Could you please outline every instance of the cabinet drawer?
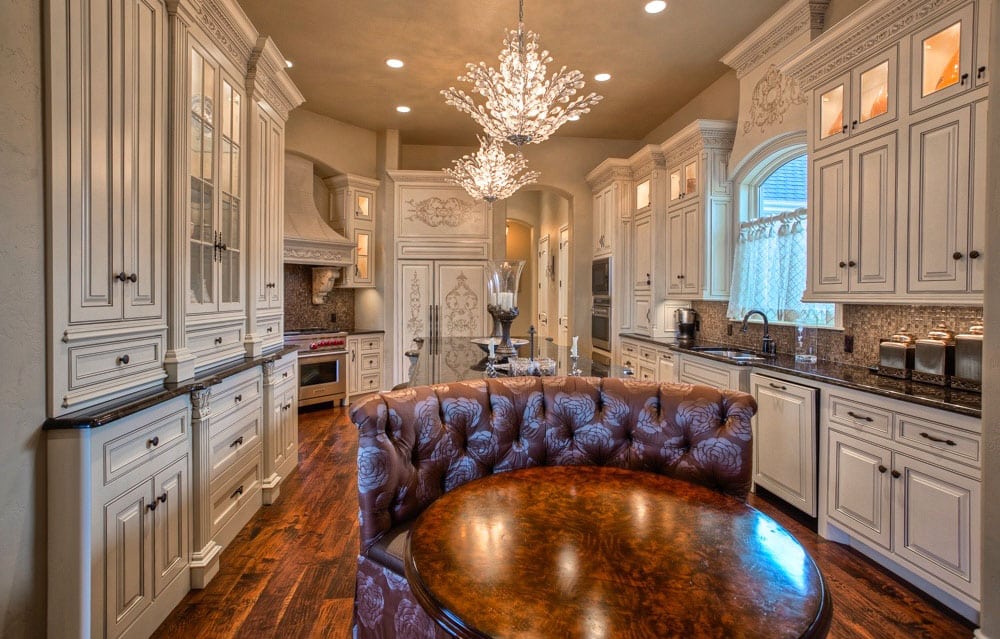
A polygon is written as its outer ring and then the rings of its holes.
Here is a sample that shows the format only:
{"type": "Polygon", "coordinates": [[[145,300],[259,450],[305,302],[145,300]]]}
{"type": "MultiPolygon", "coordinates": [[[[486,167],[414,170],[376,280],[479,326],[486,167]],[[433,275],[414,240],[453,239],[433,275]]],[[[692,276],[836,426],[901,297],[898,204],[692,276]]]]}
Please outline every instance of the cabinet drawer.
{"type": "Polygon", "coordinates": [[[361,393],[377,392],[377,391],[381,390],[381,373],[368,373],[360,376],[360,383],[359,387],[361,393]]]}
{"type": "Polygon", "coordinates": [[[359,365],[361,373],[370,372],[377,372],[381,370],[381,353],[370,353],[368,354],[361,354],[359,357],[359,365]]]}
{"type": "Polygon", "coordinates": [[[360,339],[360,352],[377,351],[382,351],[382,339],[379,337],[365,337],[360,339]]]}
{"type": "Polygon", "coordinates": [[[237,464],[248,454],[252,453],[261,440],[262,428],[262,411],[259,404],[231,415],[212,427],[213,433],[209,440],[210,463],[210,481],[213,481],[229,468],[237,464]]]}
{"type": "Polygon", "coordinates": [[[639,356],[641,360],[645,363],[651,364],[655,364],[658,358],[657,350],[649,347],[641,346],[639,348],[639,356]]]}
{"type": "Polygon", "coordinates": [[[217,535],[219,531],[233,516],[244,502],[260,490],[261,478],[261,460],[258,447],[257,454],[250,459],[246,465],[237,469],[227,481],[220,481],[218,486],[213,488],[211,496],[211,508],[212,536],[217,535]]]}
{"type": "Polygon", "coordinates": [[[225,380],[213,388],[210,401],[214,423],[231,412],[252,404],[258,401],[261,396],[262,388],[262,382],[259,368],[254,368],[225,380]]]}
{"type": "Polygon", "coordinates": [[[730,378],[729,371],[725,369],[721,369],[704,362],[706,360],[693,360],[686,357],[681,359],[679,380],[684,383],[701,384],[712,386],[716,388],[723,389],[729,388],[730,384],[730,378]]]}
{"type": "Polygon", "coordinates": [[[223,349],[243,344],[243,326],[229,326],[227,327],[190,332],[187,337],[187,343],[189,348],[194,355],[199,357],[218,349],[223,349]]]}
{"type": "Polygon", "coordinates": [[[918,449],[965,463],[970,463],[978,468],[981,463],[981,440],[973,435],[959,434],[953,429],[946,425],[902,414],[897,414],[896,423],[896,439],[900,442],[918,449]]]}
{"type": "Polygon", "coordinates": [[[656,372],[654,368],[643,364],[638,368],[638,379],[642,381],[654,382],[658,380],[656,380],[656,372]]]}
{"type": "Polygon", "coordinates": [[[131,338],[99,343],[69,347],[70,376],[69,389],[76,389],[103,382],[116,380],[161,367],[163,348],[163,337],[158,335],[141,338],[131,338]]]}
{"type": "Polygon", "coordinates": [[[828,412],[827,416],[830,422],[889,438],[892,419],[892,412],[842,397],[832,393],[829,399],[828,412]]]}
{"type": "Polygon", "coordinates": [[[621,345],[623,354],[629,356],[633,358],[639,358],[639,347],[637,343],[622,340],[621,345]]]}
{"type": "Polygon", "coordinates": [[[103,452],[104,464],[104,483],[108,484],[141,465],[160,456],[178,445],[184,451],[189,431],[190,412],[186,404],[178,410],[175,404],[162,411],[155,409],[161,415],[150,414],[148,410],[132,418],[137,427],[105,443],[103,452]]]}
{"type": "Polygon", "coordinates": [[[276,384],[281,383],[287,380],[293,380],[296,376],[295,368],[298,360],[296,354],[292,353],[281,358],[275,361],[272,376],[272,384],[276,384]]]}
{"type": "Polygon", "coordinates": [[[257,331],[259,336],[266,340],[273,338],[277,338],[281,339],[283,335],[282,330],[282,317],[275,317],[273,318],[260,319],[257,324],[257,331]]]}

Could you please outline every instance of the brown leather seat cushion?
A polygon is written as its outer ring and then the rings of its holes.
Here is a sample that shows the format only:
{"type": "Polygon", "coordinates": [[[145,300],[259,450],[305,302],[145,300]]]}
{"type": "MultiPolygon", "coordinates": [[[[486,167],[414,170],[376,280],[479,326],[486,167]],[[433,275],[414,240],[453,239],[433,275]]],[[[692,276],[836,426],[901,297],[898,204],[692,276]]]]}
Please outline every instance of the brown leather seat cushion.
{"type": "Polygon", "coordinates": [[[368,557],[391,569],[400,575],[404,574],[403,558],[406,542],[413,520],[405,522],[391,529],[381,536],[370,548],[366,553],[368,557]]]}

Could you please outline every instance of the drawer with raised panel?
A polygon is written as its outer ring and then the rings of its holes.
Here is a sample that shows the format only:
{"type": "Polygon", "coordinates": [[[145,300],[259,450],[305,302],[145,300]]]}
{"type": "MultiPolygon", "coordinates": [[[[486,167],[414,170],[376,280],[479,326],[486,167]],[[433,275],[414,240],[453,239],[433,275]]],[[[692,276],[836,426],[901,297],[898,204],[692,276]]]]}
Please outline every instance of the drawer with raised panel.
{"type": "Polygon", "coordinates": [[[359,357],[359,364],[361,372],[376,372],[381,370],[381,353],[370,353],[368,354],[361,354],[359,357]]]}
{"type": "Polygon", "coordinates": [[[639,355],[640,359],[647,363],[655,363],[657,360],[657,352],[654,348],[643,346],[639,346],[639,355]]]}
{"type": "Polygon", "coordinates": [[[371,373],[367,374],[361,375],[360,380],[360,389],[362,393],[375,392],[381,390],[380,385],[381,373],[371,373]]]}
{"type": "Polygon", "coordinates": [[[212,423],[212,434],[209,441],[210,481],[214,481],[229,468],[236,464],[261,441],[262,431],[262,407],[258,404],[230,415],[219,423],[212,423]]]}
{"type": "Polygon", "coordinates": [[[230,520],[244,502],[260,490],[262,474],[261,467],[261,458],[259,454],[249,459],[246,465],[238,468],[228,481],[220,482],[211,492],[211,528],[213,537],[230,520]]]}
{"type": "Polygon", "coordinates": [[[256,367],[228,378],[212,388],[211,399],[211,406],[213,421],[218,420],[230,412],[252,404],[261,397],[262,389],[262,382],[260,368],[256,367]]]}
{"type": "Polygon", "coordinates": [[[187,337],[188,347],[195,356],[206,354],[218,349],[222,349],[242,344],[244,338],[242,326],[230,326],[219,328],[202,330],[190,332],[187,337]]]}
{"type": "Polygon", "coordinates": [[[896,440],[918,449],[978,467],[981,463],[981,440],[978,435],[962,432],[947,425],[903,414],[896,414],[896,440]]]}
{"type": "Polygon", "coordinates": [[[273,338],[278,339],[283,339],[282,326],[282,319],[279,315],[279,317],[259,319],[257,325],[257,332],[259,336],[266,340],[273,338]]]}
{"type": "Polygon", "coordinates": [[[830,422],[889,438],[892,421],[892,415],[891,411],[854,401],[838,395],[830,393],[827,416],[830,422]]]}
{"type": "Polygon", "coordinates": [[[160,368],[163,354],[163,338],[160,334],[139,339],[131,338],[69,347],[70,374],[69,379],[69,389],[76,389],[103,382],[124,378],[138,373],[160,368]]]}
{"type": "Polygon", "coordinates": [[[143,411],[132,418],[125,418],[118,423],[127,429],[129,420],[134,419],[137,428],[128,430],[125,434],[106,442],[103,446],[104,474],[104,483],[108,484],[140,466],[176,447],[179,452],[185,450],[190,428],[190,411],[187,403],[182,400],[172,400],[152,410],[143,411]]]}
{"type": "Polygon", "coordinates": [[[366,338],[361,338],[359,347],[361,352],[372,351],[382,351],[382,339],[379,337],[364,337],[366,338]]]}
{"type": "Polygon", "coordinates": [[[622,350],[623,354],[633,358],[639,358],[639,353],[640,347],[636,343],[624,340],[622,340],[621,345],[622,350]]]}
{"type": "Polygon", "coordinates": [[[273,374],[274,384],[293,379],[295,376],[295,369],[298,360],[294,353],[276,360],[273,374]]]}

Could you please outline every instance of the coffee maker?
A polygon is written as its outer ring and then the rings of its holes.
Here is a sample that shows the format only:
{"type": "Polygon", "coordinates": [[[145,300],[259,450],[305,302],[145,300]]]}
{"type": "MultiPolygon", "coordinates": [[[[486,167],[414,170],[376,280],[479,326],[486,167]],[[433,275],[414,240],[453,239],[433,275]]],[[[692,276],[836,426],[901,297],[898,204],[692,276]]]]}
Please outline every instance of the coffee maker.
{"type": "Polygon", "coordinates": [[[697,312],[691,308],[677,308],[675,313],[677,336],[678,341],[684,343],[690,343],[696,340],[697,316],[697,312]]]}

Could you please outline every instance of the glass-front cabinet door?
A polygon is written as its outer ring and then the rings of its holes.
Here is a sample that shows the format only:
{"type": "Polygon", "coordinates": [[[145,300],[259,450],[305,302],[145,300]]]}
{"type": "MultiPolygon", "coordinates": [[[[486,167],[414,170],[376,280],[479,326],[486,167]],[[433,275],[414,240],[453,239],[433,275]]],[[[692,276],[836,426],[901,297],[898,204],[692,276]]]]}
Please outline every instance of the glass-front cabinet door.
{"type": "Polygon", "coordinates": [[[373,221],[372,210],[374,203],[374,192],[359,189],[354,192],[354,215],[357,220],[368,221],[373,221]]]}
{"type": "Polygon", "coordinates": [[[895,120],[897,115],[898,97],[898,84],[897,75],[898,59],[896,47],[860,66],[853,74],[853,89],[852,93],[854,101],[851,108],[851,133],[858,133],[895,120]]]}
{"type": "Polygon", "coordinates": [[[353,284],[372,284],[371,257],[371,248],[372,232],[367,230],[356,230],[354,238],[356,243],[355,256],[355,262],[353,284]]]}
{"type": "Polygon", "coordinates": [[[814,143],[817,148],[843,139],[849,132],[847,108],[850,103],[850,75],[845,75],[822,86],[815,91],[814,118],[814,143]]]}
{"type": "Polygon", "coordinates": [[[243,133],[242,110],[244,105],[240,84],[232,80],[200,49],[192,48],[190,53],[189,140],[188,167],[189,179],[188,244],[189,248],[188,313],[195,313],[242,309],[243,292],[242,233],[244,210],[242,192],[243,133]]]}
{"type": "Polygon", "coordinates": [[[911,79],[911,110],[918,110],[971,88],[973,84],[973,53],[974,31],[973,27],[974,5],[970,4],[911,36],[911,63],[913,75],[911,79]]]}

